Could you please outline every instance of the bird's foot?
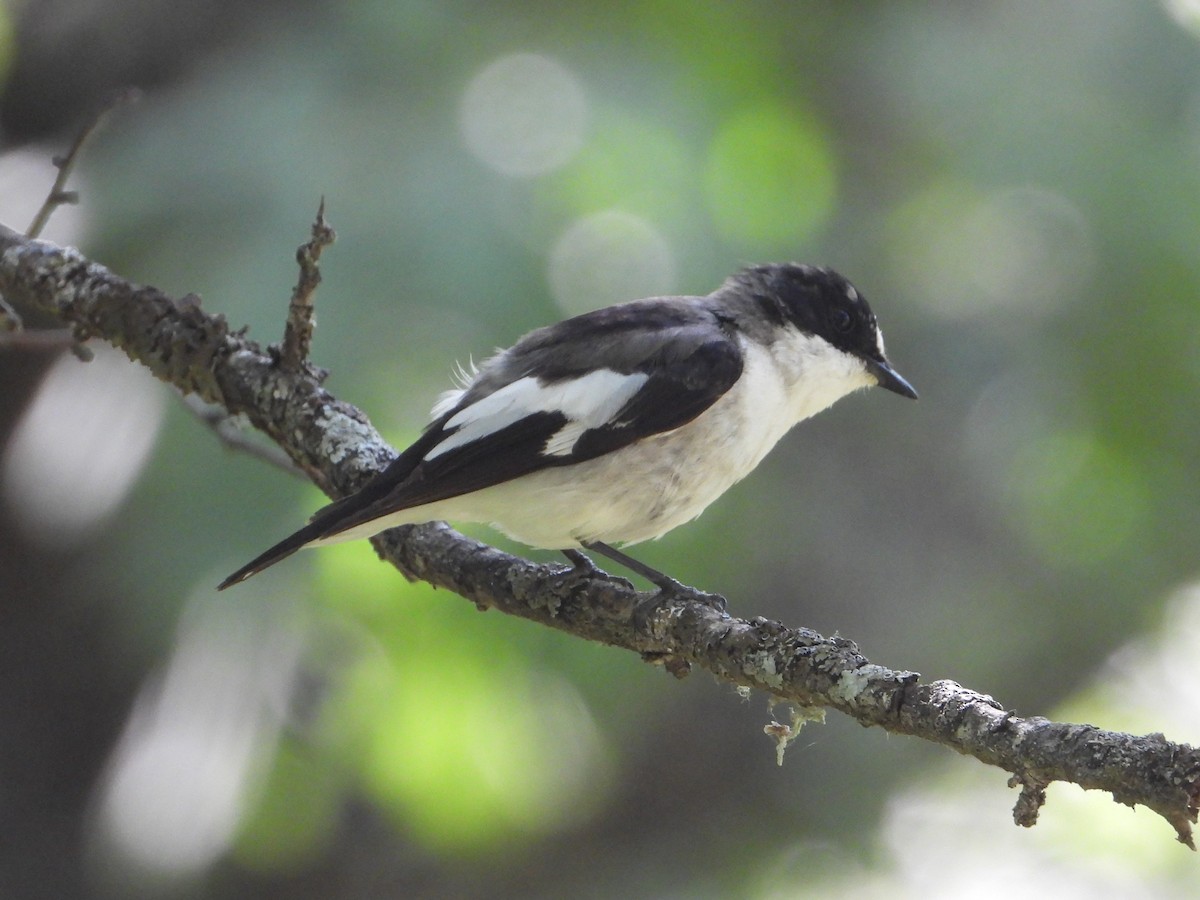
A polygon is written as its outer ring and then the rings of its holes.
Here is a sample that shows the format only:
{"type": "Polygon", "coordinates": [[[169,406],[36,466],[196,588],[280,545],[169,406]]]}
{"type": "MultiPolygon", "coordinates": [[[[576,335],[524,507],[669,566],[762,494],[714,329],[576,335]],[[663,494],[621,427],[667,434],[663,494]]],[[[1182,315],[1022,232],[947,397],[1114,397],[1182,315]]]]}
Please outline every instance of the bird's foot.
{"type": "Polygon", "coordinates": [[[576,585],[595,580],[620,583],[626,585],[630,585],[628,579],[613,575],[597,566],[586,554],[574,549],[565,549],[561,551],[571,564],[570,568],[563,569],[555,576],[556,580],[568,590],[573,589],[576,585]]]}
{"type": "Polygon", "coordinates": [[[604,574],[592,561],[586,554],[574,549],[562,549],[562,553],[571,564],[571,569],[562,574],[569,576],[592,577],[604,574]]]}
{"type": "MultiPolygon", "coordinates": [[[[639,626],[648,624],[651,617],[664,606],[673,601],[699,602],[721,613],[727,612],[727,601],[722,595],[705,592],[688,586],[667,575],[602,542],[585,542],[582,546],[586,549],[610,558],[659,587],[657,592],[638,601],[633,612],[633,619],[639,626]]],[[[594,576],[610,579],[614,578],[597,567],[589,557],[577,550],[569,549],[561,551],[572,563],[573,569],[565,573],[564,577],[579,577],[594,576]]]]}
{"type": "Polygon", "coordinates": [[[670,602],[681,601],[700,603],[722,614],[727,613],[728,605],[727,599],[722,595],[708,592],[686,585],[668,576],[663,575],[653,581],[658,588],[657,592],[639,601],[634,616],[645,620],[670,602]]]}

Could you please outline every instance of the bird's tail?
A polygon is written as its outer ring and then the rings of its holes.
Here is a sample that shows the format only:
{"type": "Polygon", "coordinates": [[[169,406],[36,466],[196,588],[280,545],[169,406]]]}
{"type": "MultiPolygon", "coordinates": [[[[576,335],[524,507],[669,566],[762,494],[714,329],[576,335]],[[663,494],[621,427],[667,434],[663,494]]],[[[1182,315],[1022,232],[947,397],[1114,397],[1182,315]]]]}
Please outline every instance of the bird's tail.
{"type": "Polygon", "coordinates": [[[307,525],[282,540],[236,571],[218,585],[219,591],[239,583],[315,542],[327,543],[371,535],[382,529],[361,527],[386,514],[405,508],[395,496],[395,492],[415,470],[427,452],[442,436],[440,426],[452,413],[448,413],[428,427],[422,437],[394,460],[359,491],[327,505],[316,512],[307,525]]]}
{"type": "Polygon", "coordinates": [[[286,558],[321,536],[328,527],[327,522],[317,519],[295,532],[265,551],[222,581],[216,589],[223,590],[239,583],[286,558]]]}
{"type": "Polygon", "coordinates": [[[271,547],[229,576],[218,585],[218,590],[223,590],[247,579],[315,542],[333,537],[355,522],[354,516],[368,509],[378,493],[369,486],[362,491],[329,504],[316,512],[308,524],[271,547]]]}

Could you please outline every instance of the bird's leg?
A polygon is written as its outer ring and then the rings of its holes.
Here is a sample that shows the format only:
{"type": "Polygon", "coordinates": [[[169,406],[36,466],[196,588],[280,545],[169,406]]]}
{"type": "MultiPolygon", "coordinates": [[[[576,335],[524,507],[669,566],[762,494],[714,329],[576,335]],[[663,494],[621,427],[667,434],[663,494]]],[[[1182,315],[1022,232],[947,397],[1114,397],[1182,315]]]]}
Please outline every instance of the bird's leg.
{"type": "Polygon", "coordinates": [[[571,575],[586,576],[591,576],[599,574],[603,574],[589,557],[580,551],[573,549],[562,549],[561,552],[568,560],[572,565],[572,570],[571,575]]]}
{"type": "MultiPolygon", "coordinates": [[[[586,549],[615,561],[636,574],[640,575],[666,592],[677,591],[683,587],[680,582],[653,568],[637,560],[606,543],[595,541],[591,542],[582,542],[582,546],[586,549]]],[[[577,556],[588,558],[577,551],[571,551],[577,556]]]]}
{"type": "Polygon", "coordinates": [[[674,597],[694,598],[706,603],[724,613],[727,605],[725,598],[720,595],[707,593],[684,585],[667,575],[637,560],[625,553],[603,542],[581,542],[584,548],[613,560],[633,572],[642,576],[659,588],[659,592],[643,603],[648,607],[639,612],[646,614],[674,597]]]}

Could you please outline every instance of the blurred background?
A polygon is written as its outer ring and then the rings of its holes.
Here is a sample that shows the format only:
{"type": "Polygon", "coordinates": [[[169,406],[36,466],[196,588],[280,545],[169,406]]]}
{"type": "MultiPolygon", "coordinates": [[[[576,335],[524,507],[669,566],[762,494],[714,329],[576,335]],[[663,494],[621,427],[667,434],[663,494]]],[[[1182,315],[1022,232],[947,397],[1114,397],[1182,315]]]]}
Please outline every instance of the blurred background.
{"type": "MultiPolygon", "coordinates": [[[[54,178],[50,161],[116,89],[136,84],[144,99],[111,115],[77,170],[81,204],[57,212],[45,237],[74,245],[126,277],[202,301],[264,343],[279,338],[301,244],[323,194],[339,242],[325,254],[314,357],[336,395],[360,406],[398,447],[414,437],[453,370],[539,325],[606,303],[664,292],[707,293],[742,264],[792,259],[838,267],[874,303],[895,365],[922,393],[917,404],[877,390],[849,398],[802,427],[699,521],[639,550],[639,557],[691,584],[728,594],[733,610],[852,637],[873,661],[988,691],[1015,711],[1200,741],[1197,529],[1200,396],[1200,4],[1192,0],[1013,3],[503,3],[271,0],[32,0],[0,6],[0,222],[24,229],[54,178]]],[[[681,683],[631,656],[489,613],[379,566],[367,543],[305,553],[227,595],[213,592],[218,579],[302,522],[323,498],[299,480],[221,444],[173,392],[102,346],[93,362],[10,342],[0,345],[0,879],[2,897],[731,897],[1192,896],[1199,864],[1155,815],[1056,784],[1036,829],[1014,828],[1004,773],[834,716],[803,731],[780,769],[763,726],[790,714],[697,673],[681,683]]]]}

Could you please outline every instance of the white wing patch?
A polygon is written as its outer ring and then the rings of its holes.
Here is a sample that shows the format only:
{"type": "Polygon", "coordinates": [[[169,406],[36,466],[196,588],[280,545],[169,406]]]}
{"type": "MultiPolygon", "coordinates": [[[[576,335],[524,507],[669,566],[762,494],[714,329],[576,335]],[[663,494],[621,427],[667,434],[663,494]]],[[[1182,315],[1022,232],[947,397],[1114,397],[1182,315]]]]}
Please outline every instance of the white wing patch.
{"type": "MultiPolygon", "coordinates": [[[[650,377],[643,372],[624,375],[609,369],[600,369],[577,378],[543,384],[534,375],[518,379],[456,413],[445,424],[445,429],[459,429],[426,454],[425,459],[430,460],[454,449],[485,438],[533,414],[547,412],[561,412],[568,420],[567,424],[547,440],[543,452],[549,455],[568,455],[584,431],[608,424],[650,377]]],[[[461,392],[447,392],[439,401],[438,406],[444,415],[461,396],[461,392]]]]}
{"type": "Polygon", "coordinates": [[[616,415],[642,387],[650,377],[645,373],[621,374],[611,370],[601,369],[580,378],[555,385],[561,392],[561,404],[551,408],[562,410],[569,420],[558,432],[548,438],[543,448],[545,455],[569,455],[584,432],[611,423],[616,415]]]}

